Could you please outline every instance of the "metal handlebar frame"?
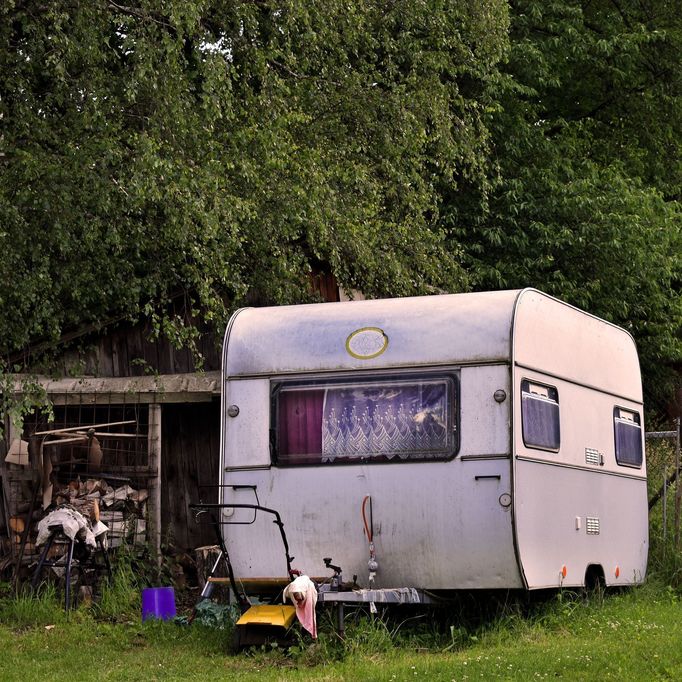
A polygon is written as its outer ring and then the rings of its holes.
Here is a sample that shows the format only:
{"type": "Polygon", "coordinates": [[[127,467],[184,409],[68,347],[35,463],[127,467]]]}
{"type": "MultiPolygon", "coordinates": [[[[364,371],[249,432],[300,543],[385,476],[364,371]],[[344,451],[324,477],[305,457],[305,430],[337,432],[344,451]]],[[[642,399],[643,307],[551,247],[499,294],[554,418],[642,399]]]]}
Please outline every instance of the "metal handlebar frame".
{"type": "MultiPolygon", "coordinates": [[[[258,504],[236,503],[197,503],[189,505],[189,509],[195,512],[195,517],[203,513],[211,512],[212,524],[216,531],[220,547],[226,558],[228,555],[220,529],[221,525],[231,525],[232,522],[226,521],[220,521],[215,518],[214,512],[226,509],[250,509],[256,512],[261,511],[275,516],[273,523],[278,526],[280,534],[284,547],[288,574],[291,579],[299,573],[292,567],[292,563],[295,557],[289,555],[289,546],[281,517],[278,511],[258,504]]],[[[228,557],[228,566],[231,574],[232,570],[228,557]]]]}

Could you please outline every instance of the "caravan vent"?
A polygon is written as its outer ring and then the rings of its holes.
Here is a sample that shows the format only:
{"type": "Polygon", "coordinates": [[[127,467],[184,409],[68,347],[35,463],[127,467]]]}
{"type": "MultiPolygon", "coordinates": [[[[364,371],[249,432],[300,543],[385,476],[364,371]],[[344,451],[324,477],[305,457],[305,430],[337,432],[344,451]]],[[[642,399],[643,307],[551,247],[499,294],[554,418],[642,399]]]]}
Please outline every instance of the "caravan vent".
{"type": "Polygon", "coordinates": [[[585,448],[585,460],[587,464],[592,464],[597,465],[601,464],[601,455],[599,451],[595,449],[591,448],[585,448]]]}
{"type": "Polygon", "coordinates": [[[587,516],[586,519],[586,534],[599,535],[600,533],[600,521],[598,517],[591,517],[587,516]]]}

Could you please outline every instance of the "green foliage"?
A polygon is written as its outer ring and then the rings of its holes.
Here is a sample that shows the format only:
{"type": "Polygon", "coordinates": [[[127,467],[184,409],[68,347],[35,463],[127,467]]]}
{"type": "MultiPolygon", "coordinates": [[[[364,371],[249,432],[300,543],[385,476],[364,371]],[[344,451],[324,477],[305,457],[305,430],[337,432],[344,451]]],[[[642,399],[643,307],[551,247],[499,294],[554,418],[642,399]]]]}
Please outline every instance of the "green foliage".
{"type": "Polygon", "coordinates": [[[640,349],[648,406],[661,410],[670,396],[669,367],[682,359],[682,215],[680,205],[681,81],[682,27],[680,17],[664,2],[543,2],[521,0],[511,11],[511,46],[505,72],[497,83],[498,107],[489,115],[494,163],[487,188],[470,186],[469,193],[480,200],[451,195],[444,215],[454,242],[465,247],[465,266],[476,289],[535,286],[620,325],[632,332],[640,349]]]}
{"type": "Polygon", "coordinates": [[[210,599],[204,599],[195,605],[195,617],[192,624],[198,624],[210,628],[222,630],[231,630],[239,617],[239,611],[235,604],[228,605],[218,603],[210,599]]]}
{"type": "Polygon", "coordinates": [[[665,493],[666,514],[664,519],[663,480],[670,480],[675,470],[676,453],[674,441],[665,439],[647,443],[646,453],[647,459],[648,494],[649,501],[657,497],[657,501],[649,512],[649,549],[648,580],[667,587],[678,592],[682,591],[682,554],[680,547],[676,547],[675,536],[676,497],[678,488],[675,481],[670,482],[665,493]]]}
{"type": "Polygon", "coordinates": [[[16,377],[7,373],[4,363],[0,360],[0,417],[0,439],[4,435],[5,425],[5,418],[15,426],[20,433],[23,428],[23,420],[25,416],[37,412],[43,412],[49,421],[52,417],[52,407],[44,387],[42,386],[30,376],[16,377]]]}
{"type": "Polygon", "coordinates": [[[53,585],[43,584],[36,594],[27,589],[16,593],[8,591],[0,598],[0,622],[5,623],[17,628],[24,628],[65,622],[66,616],[63,606],[63,602],[59,598],[53,585]]]}
{"type": "Polygon", "coordinates": [[[10,355],[38,341],[58,339],[68,329],[117,317],[150,319],[155,334],[165,334],[175,345],[196,348],[202,322],[222,328],[230,311],[250,298],[274,304],[308,301],[311,268],[328,267],[346,290],[359,289],[371,296],[535,286],[623,326],[633,333],[641,351],[648,405],[660,411],[669,394],[669,367],[681,361],[682,18],[674,4],[659,0],[538,1],[401,0],[392,3],[289,0],[227,3],[144,0],[135,4],[11,0],[0,7],[0,263],[1,355],[10,355]]]}
{"type": "Polygon", "coordinates": [[[113,575],[110,583],[104,578],[102,579],[101,598],[94,608],[96,614],[100,617],[114,621],[126,621],[139,618],[141,611],[141,595],[142,583],[139,573],[135,570],[131,554],[125,551],[116,554],[112,569],[113,575]]]}
{"type": "Polygon", "coordinates": [[[309,271],[316,262],[328,263],[347,290],[360,287],[369,295],[424,293],[434,286],[457,290],[466,278],[437,225],[439,198],[433,178],[458,173],[478,178],[487,141],[484,87],[506,44],[507,12],[502,0],[477,3],[405,0],[391,4],[372,2],[349,7],[342,2],[142,2],[133,9],[114,3],[88,4],[50,0],[37,6],[18,1],[0,8],[0,117],[3,121],[0,196],[0,279],[13,285],[0,293],[3,324],[2,353],[12,352],[40,338],[56,339],[66,329],[85,322],[98,323],[114,315],[147,316],[179,345],[191,345],[197,339],[196,316],[224,325],[226,313],[253,291],[274,304],[307,299],[309,271]],[[163,304],[185,291],[185,315],[169,316],[163,304]]]}

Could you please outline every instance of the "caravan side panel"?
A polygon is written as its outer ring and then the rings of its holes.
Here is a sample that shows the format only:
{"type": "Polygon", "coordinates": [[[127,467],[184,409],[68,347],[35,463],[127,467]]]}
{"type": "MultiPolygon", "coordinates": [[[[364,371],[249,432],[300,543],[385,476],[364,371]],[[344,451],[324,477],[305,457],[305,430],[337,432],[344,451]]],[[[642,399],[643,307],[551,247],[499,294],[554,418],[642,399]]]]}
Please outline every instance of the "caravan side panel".
{"type": "Polygon", "coordinates": [[[638,359],[632,338],[619,328],[534,291],[526,291],[519,298],[514,327],[513,432],[515,521],[518,550],[527,587],[531,588],[584,585],[587,570],[602,570],[606,585],[624,585],[642,582],[646,571],[648,536],[646,466],[643,455],[643,411],[638,359]],[[626,428],[629,447],[642,458],[637,462],[627,460],[627,453],[617,452],[617,430],[626,428]]]}

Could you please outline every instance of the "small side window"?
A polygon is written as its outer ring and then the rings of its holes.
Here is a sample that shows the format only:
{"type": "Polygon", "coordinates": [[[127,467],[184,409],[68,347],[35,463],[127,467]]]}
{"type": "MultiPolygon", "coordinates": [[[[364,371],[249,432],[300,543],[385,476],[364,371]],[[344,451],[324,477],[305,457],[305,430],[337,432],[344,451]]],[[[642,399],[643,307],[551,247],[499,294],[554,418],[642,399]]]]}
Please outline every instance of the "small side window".
{"type": "Polygon", "coordinates": [[[614,424],[615,450],[616,462],[620,465],[641,468],[643,460],[641,418],[639,414],[635,412],[621,408],[615,406],[614,411],[614,424]]]}
{"type": "Polygon", "coordinates": [[[560,421],[558,392],[556,388],[535,383],[527,380],[522,380],[521,387],[522,431],[524,444],[528,447],[558,452],[560,445],[560,421]]]}

